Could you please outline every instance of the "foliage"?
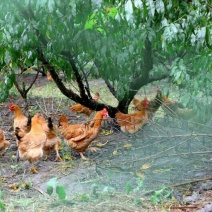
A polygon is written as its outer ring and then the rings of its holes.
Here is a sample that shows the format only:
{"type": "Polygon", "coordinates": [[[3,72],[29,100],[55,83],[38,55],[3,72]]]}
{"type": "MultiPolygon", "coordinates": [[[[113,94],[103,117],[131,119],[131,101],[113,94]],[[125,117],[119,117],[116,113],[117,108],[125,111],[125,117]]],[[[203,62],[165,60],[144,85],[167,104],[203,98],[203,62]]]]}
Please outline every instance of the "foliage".
{"type": "Polygon", "coordinates": [[[3,78],[1,83],[0,84],[0,102],[4,102],[7,98],[9,94],[9,91],[12,87],[15,79],[15,75],[13,70],[11,69],[9,70],[4,72],[3,74],[3,78]]]}
{"type": "Polygon", "coordinates": [[[151,197],[152,203],[155,204],[164,203],[165,200],[166,202],[169,197],[170,199],[170,196],[172,192],[172,191],[165,186],[162,187],[162,188],[154,192],[154,193],[151,197]]]}
{"type": "Polygon", "coordinates": [[[0,191],[0,211],[5,211],[5,205],[2,201],[1,198],[2,200],[3,194],[1,190],[0,191]]]}
{"type": "Polygon", "coordinates": [[[58,178],[53,178],[49,180],[47,184],[47,193],[50,195],[52,195],[54,191],[54,189],[56,193],[61,200],[65,200],[66,196],[66,194],[65,187],[58,182],[57,179],[58,178]]]}
{"type": "MultiPolygon", "coordinates": [[[[111,1],[72,1],[68,0],[60,1],[52,0],[34,1],[28,0],[8,1],[4,0],[0,7],[1,11],[0,20],[2,28],[0,30],[0,45],[3,50],[0,55],[1,67],[7,68],[9,63],[6,54],[10,57],[14,67],[37,65],[45,61],[39,57],[40,51],[55,70],[64,70],[66,79],[77,80],[80,94],[89,90],[89,84],[87,81],[89,76],[98,77],[107,80],[107,84],[119,102],[118,107],[127,105],[141,87],[151,82],[169,77],[178,86],[182,89],[188,89],[192,95],[202,91],[204,96],[210,95],[211,89],[212,68],[210,60],[211,56],[212,34],[211,26],[210,5],[205,1],[194,0],[190,1],[143,0],[111,1]]],[[[77,100],[72,93],[71,98],[77,100]]]]}
{"type": "Polygon", "coordinates": [[[126,188],[126,192],[128,196],[129,195],[131,191],[131,184],[128,182],[127,181],[125,188],[126,188]]]}

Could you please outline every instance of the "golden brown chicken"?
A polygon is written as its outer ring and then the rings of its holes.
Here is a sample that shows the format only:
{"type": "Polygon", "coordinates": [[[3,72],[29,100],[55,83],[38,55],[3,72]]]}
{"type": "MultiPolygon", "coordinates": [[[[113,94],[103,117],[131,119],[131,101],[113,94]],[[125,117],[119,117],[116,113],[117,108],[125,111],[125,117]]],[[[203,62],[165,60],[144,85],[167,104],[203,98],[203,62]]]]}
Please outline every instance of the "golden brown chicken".
{"type": "Polygon", "coordinates": [[[163,99],[162,92],[159,90],[157,90],[157,93],[154,99],[149,101],[149,107],[150,111],[149,115],[149,119],[152,119],[155,114],[158,110],[162,104],[163,103],[163,99]]]}
{"type": "Polygon", "coordinates": [[[53,82],[54,81],[50,73],[48,71],[46,74],[48,81],[53,82]]]}
{"type": "MultiPolygon", "coordinates": [[[[73,112],[73,111],[77,113],[82,113],[89,117],[90,117],[90,116],[93,111],[92,109],[91,111],[91,109],[84,106],[80,104],[76,104],[71,107],[70,108],[71,111],[73,112]]],[[[100,96],[98,92],[96,92],[93,97],[93,101],[94,100],[98,102],[100,96]]]]}
{"type": "Polygon", "coordinates": [[[97,112],[94,117],[89,124],[85,125],[86,124],[79,124],[73,125],[69,124],[67,119],[65,115],[64,114],[60,116],[59,123],[59,132],[60,130],[62,136],[66,139],[67,143],[70,147],[72,149],[78,152],[83,160],[87,160],[86,159],[83,154],[84,151],[89,150],[94,151],[97,149],[93,147],[94,148],[89,147],[90,143],[94,140],[95,140],[99,133],[101,125],[102,120],[106,118],[108,116],[108,112],[105,108],[102,110],[97,112]]]}
{"type": "Polygon", "coordinates": [[[49,116],[48,120],[48,124],[45,120],[44,117],[41,117],[39,120],[45,133],[46,133],[47,139],[43,147],[44,153],[45,151],[46,159],[44,160],[47,160],[49,156],[51,151],[55,151],[56,153],[56,157],[55,161],[62,161],[62,159],[59,154],[59,150],[61,142],[60,138],[57,136],[57,132],[56,125],[55,126],[52,122],[52,120],[49,116]]]}
{"type": "Polygon", "coordinates": [[[15,134],[18,140],[18,147],[19,155],[22,160],[26,160],[33,165],[32,166],[30,170],[33,173],[37,173],[37,171],[33,164],[35,162],[42,158],[43,154],[43,147],[45,143],[47,138],[45,133],[40,123],[41,116],[39,115],[41,114],[35,114],[31,121],[31,128],[30,132],[26,133],[27,134],[22,134],[23,129],[22,131],[20,128],[16,127],[15,132],[15,134]]]}
{"type": "Polygon", "coordinates": [[[18,105],[14,104],[10,104],[9,107],[10,111],[15,113],[14,114],[13,129],[15,130],[16,126],[17,127],[21,129],[25,132],[26,132],[26,133],[30,131],[31,125],[31,118],[29,115],[28,117],[24,115],[21,109],[18,105]]]}
{"type": "Polygon", "coordinates": [[[130,114],[125,114],[121,112],[117,112],[115,116],[117,122],[120,127],[121,130],[126,133],[131,133],[131,134],[136,132],[140,129],[141,129],[144,124],[148,121],[148,116],[150,111],[149,108],[149,102],[146,97],[143,101],[140,101],[136,99],[133,100],[134,105],[136,106],[136,110],[134,113],[130,114]]]}
{"type": "Polygon", "coordinates": [[[195,116],[196,114],[193,110],[189,108],[185,108],[180,102],[169,99],[165,94],[163,97],[163,101],[162,108],[166,114],[167,115],[173,117],[178,117],[184,119],[189,119],[195,116]]]}
{"type": "MultiPolygon", "coordinates": [[[[162,104],[164,100],[163,95],[162,97],[162,92],[159,90],[157,90],[157,93],[154,99],[149,101],[148,102],[148,107],[150,111],[148,117],[151,119],[155,113],[159,108],[162,104]]],[[[133,101],[134,107],[135,105],[135,110],[142,110],[143,106],[142,102],[144,101],[144,100],[140,102],[139,100],[134,98],[133,101]]]]}
{"type": "MultiPolygon", "coordinates": [[[[10,111],[14,113],[13,129],[15,132],[16,127],[20,128],[20,129],[22,136],[30,131],[31,125],[31,116],[28,116],[28,117],[24,115],[21,109],[18,105],[14,104],[10,104],[9,107],[10,111]]],[[[18,151],[17,150],[16,157],[16,161],[20,160],[19,159],[18,151]]],[[[16,142],[17,144],[17,141],[16,142]]]]}
{"type": "Polygon", "coordinates": [[[3,130],[0,129],[0,151],[2,151],[2,155],[4,155],[5,148],[6,149],[9,145],[9,141],[6,140],[4,134],[3,130]]]}

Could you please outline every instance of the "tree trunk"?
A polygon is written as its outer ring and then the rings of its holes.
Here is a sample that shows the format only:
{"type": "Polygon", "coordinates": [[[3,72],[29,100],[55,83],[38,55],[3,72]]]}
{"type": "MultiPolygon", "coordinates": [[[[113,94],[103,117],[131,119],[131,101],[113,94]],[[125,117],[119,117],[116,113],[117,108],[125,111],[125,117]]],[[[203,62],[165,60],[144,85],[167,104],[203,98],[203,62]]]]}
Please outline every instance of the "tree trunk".
{"type": "Polygon", "coordinates": [[[144,62],[144,67],[140,76],[140,77],[135,78],[133,82],[131,82],[130,86],[129,93],[124,96],[122,100],[120,100],[117,109],[120,110],[122,112],[127,113],[128,111],[129,105],[132,100],[137,92],[138,92],[138,90],[149,83],[149,74],[153,67],[152,51],[152,47],[151,43],[148,38],[146,38],[145,45],[145,50],[143,58],[144,62]]]}

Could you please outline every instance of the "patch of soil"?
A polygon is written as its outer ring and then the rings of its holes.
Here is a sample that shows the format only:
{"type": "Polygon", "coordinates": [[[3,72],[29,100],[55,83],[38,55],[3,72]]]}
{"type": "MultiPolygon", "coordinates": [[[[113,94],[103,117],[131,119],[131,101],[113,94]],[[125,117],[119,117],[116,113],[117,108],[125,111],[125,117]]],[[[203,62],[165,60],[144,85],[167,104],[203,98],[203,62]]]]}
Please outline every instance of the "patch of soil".
{"type": "MultiPolygon", "coordinates": [[[[181,209],[179,208],[175,211],[208,211],[203,207],[210,208],[210,202],[212,202],[210,174],[212,169],[210,161],[210,154],[200,154],[194,153],[208,150],[211,146],[211,140],[207,137],[196,137],[188,141],[186,135],[191,131],[180,120],[176,120],[157,117],[151,122],[137,133],[132,135],[125,134],[115,127],[113,120],[110,119],[102,124],[102,130],[96,141],[91,144],[91,146],[97,146],[100,150],[96,152],[86,152],[85,155],[90,160],[86,161],[82,161],[78,154],[74,152],[63,142],[59,153],[64,160],[63,162],[54,162],[55,154],[53,151],[48,161],[40,160],[38,164],[39,170],[39,174],[30,174],[28,171],[29,167],[29,163],[25,161],[14,162],[17,149],[15,138],[12,127],[13,123],[13,115],[8,109],[9,103],[13,102],[23,106],[23,102],[17,97],[11,97],[4,103],[0,104],[0,128],[4,130],[6,139],[10,141],[10,145],[3,157],[0,157],[0,190],[8,197],[18,198],[22,195],[27,198],[35,197],[39,194],[45,199],[47,196],[47,184],[49,180],[56,177],[58,181],[65,187],[68,195],[80,195],[86,199],[86,194],[93,195],[95,200],[100,196],[107,194],[111,195],[116,192],[133,195],[141,197],[147,194],[154,196],[154,192],[165,185],[170,186],[174,188],[176,184],[187,182],[186,186],[179,186],[172,193],[179,205],[185,205],[185,200],[190,207],[192,205],[197,206],[195,210],[181,209]],[[201,181],[193,183],[192,179],[198,179],[201,181]],[[183,135],[180,137],[173,137],[173,135],[183,135]],[[189,181],[194,186],[189,186],[189,181]],[[107,133],[111,130],[112,134],[107,133]]],[[[33,112],[41,112],[49,110],[55,124],[62,113],[67,114],[70,123],[80,123],[85,122],[86,117],[82,115],[79,116],[69,110],[69,100],[65,98],[59,105],[50,103],[56,100],[49,98],[45,100],[31,98],[30,102],[33,112]],[[46,109],[41,111],[40,107],[46,109]]],[[[36,86],[44,85],[48,82],[46,78],[39,75],[36,82],[36,86]]],[[[114,204],[111,198],[110,202],[113,206],[115,211],[134,211],[114,204]]],[[[171,202],[168,196],[163,200],[165,194],[161,193],[160,196],[157,196],[159,203],[171,202]]],[[[134,209],[145,211],[142,205],[134,206],[134,209]]],[[[31,75],[27,75],[25,80],[31,80],[31,75]]],[[[5,197],[4,201],[9,205],[8,201],[5,197]]],[[[47,207],[49,206],[43,205],[43,210],[47,207]]],[[[82,201],[79,207],[83,208],[82,201]]]]}

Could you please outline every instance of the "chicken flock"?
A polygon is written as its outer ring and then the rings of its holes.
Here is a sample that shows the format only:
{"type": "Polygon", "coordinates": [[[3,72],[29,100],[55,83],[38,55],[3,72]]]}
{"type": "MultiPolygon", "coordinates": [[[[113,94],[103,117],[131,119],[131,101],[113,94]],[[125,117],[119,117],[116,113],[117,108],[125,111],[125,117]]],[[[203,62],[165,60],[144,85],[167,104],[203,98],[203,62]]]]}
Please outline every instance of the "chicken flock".
{"type": "MultiPolygon", "coordinates": [[[[63,160],[59,154],[59,149],[63,140],[72,150],[78,152],[83,160],[88,159],[82,154],[86,151],[97,151],[97,147],[90,147],[90,145],[99,135],[102,124],[102,120],[107,119],[108,115],[108,112],[106,108],[96,112],[92,119],[85,123],[77,124],[70,124],[65,114],[60,115],[58,121],[58,125],[54,124],[51,117],[46,120],[43,115],[36,113],[33,117],[29,116],[25,116],[20,107],[15,104],[9,104],[9,110],[14,113],[13,126],[17,147],[17,157],[23,160],[27,161],[31,164],[30,171],[32,173],[37,173],[37,169],[35,163],[45,157],[47,161],[52,151],[55,151],[56,156],[55,161],[61,161],[63,160]]],[[[132,102],[135,107],[135,112],[130,114],[125,114],[119,111],[115,115],[116,122],[124,133],[134,133],[140,130],[153,116],[160,106],[164,109],[177,103],[165,97],[159,89],[155,97],[155,98],[149,101],[147,98],[140,100],[134,98],[132,102]]],[[[84,113],[88,118],[94,111],[79,104],[78,104],[71,106],[70,110],[79,113],[84,113]]],[[[5,149],[11,144],[5,138],[3,130],[0,129],[0,150],[4,155],[5,149]]],[[[99,100],[99,93],[96,93],[93,97],[94,102],[99,100]]]]}

